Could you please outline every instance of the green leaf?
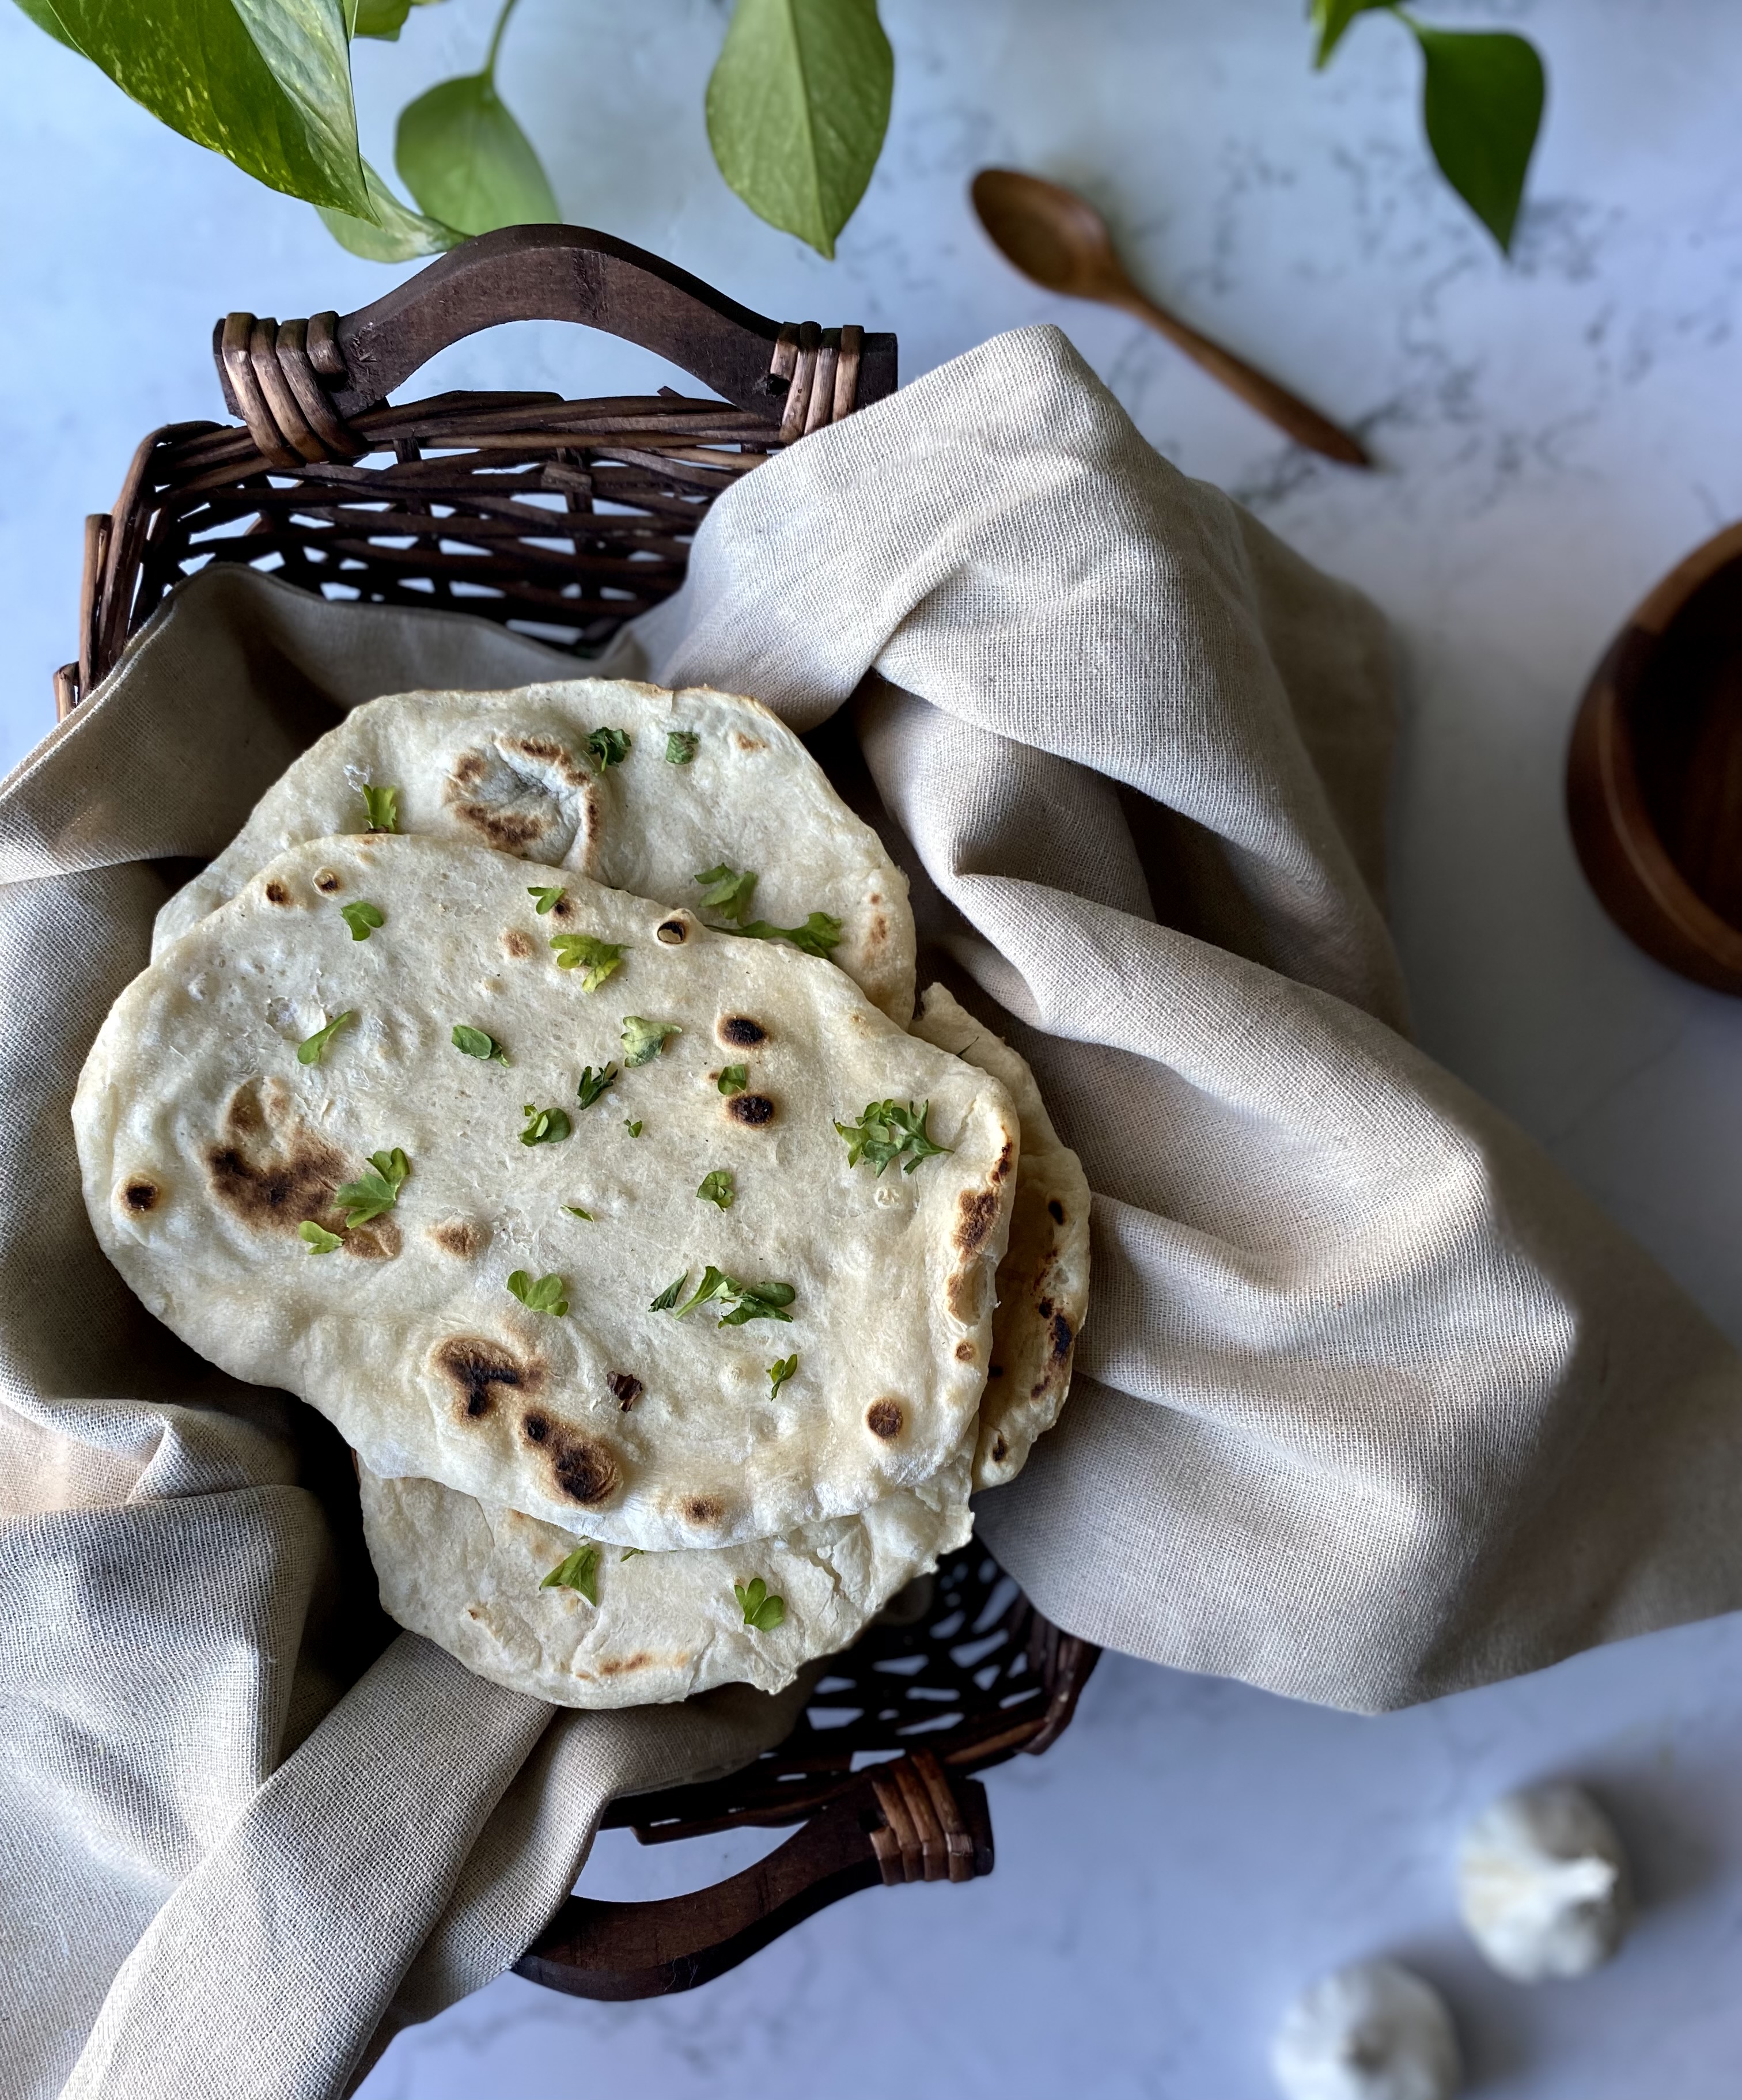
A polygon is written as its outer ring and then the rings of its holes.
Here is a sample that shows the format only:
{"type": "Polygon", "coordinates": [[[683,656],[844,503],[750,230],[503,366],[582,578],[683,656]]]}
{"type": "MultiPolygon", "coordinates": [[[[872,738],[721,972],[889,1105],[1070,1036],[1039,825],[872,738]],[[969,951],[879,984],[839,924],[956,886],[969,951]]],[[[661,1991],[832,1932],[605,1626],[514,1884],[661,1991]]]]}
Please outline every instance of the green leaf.
{"type": "Polygon", "coordinates": [[[299,1043],[297,1052],[298,1061],[304,1065],[315,1065],[321,1062],[325,1051],[338,1032],[355,1020],[355,1010],[345,1010],[299,1043]]]}
{"type": "Polygon", "coordinates": [[[746,1625],[758,1631],[771,1631],[783,1623],[787,1612],[783,1599],[769,1592],[765,1579],[756,1576],[747,1584],[734,1582],[734,1591],[741,1608],[746,1625]]]}
{"type": "Polygon", "coordinates": [[[665,755],[666,763],[679,765],[687,765],[693,760],[699,742],[699,734],[688,731],[671,731],[668,735],[665,755]]]}
{"type": "Polygon", "coordinates": [[[402,262],[442,253],[457,245],[464,236],[451,227],[408,209],[366,161],[364,165],[368,197],[376,218],[372,222],[327,206],[317,207],[322,221],[342,246],[365,259],[386,262],[402,262]]]}
{"type": "Polygon", "coordinates": [[[596,1073],[590,1065],[584,1066],[577,1087],[579,1105],[584,1110],[593,1106],[613,1084],[617,1075],[617,1067],[610,1064],[596,1073]]]}
{"type": "Polygon", "coordinates": [[[632,1120],[625,1118],[624,1126],[632,1138],[638,1138],[642,1135],[644,1125],[642,1120],[632,1120]]]}
{"type": "Polygon", "coordinates": [[[540,1109],[532,1104],[525,1104],[522,1111],[527,1121],[519,1136],[519,1142],[528,1147],[567,1140],[571,1135],[572,1125],[566,1112],[559,1108],[540,1109]]]}
{"type": "Polygon", "coordinates": [[[647,1550],[628,1546],[623,1549],[620,1555],[620,1564],[633,1557],[637,1557],[647,1550]]]}
{"type": "Polygon", "coordinates": [[[723,1096],[730,1097],[743,1092],[748,1086],[748,1070],[744,1064],[734,1064],[722,1068],[716,1082],[717,1091],[723,1096]]]}
{"type": "Polygon", "coordinates": [[[413,0],[346,0],[348,24],[351,36],[395,42],[409,14],[413,0]]]}
{"type": "Polygon", "coordinates": [[[734,1177],[730,1170],[712,1170],[704,1176],[696,1192],[699,1198],[712,1202],[722,1211],[730,1210],[734,1200],[734,1177]]]}
{"type": "Polygon", "coordinates": [[[367,820],[366,829],[372,832],[397,833],[397,788],[364,784],[359,788],[365,805],[367,820]]]}
{"type": "Polygon", "coordinates": [[[650,1304],[649,1310],[657,1312],[667,1312],[673,1310],[687,1282],[688,1270],[665,1288],[650,1304]]]}
{"type": "Polygon", "coordinates": [[[599,1553],[598,1546],[586,1543],[571,1553],[545,1577],[540,1588],[564,1587],[577,1592],[594,1605],[598,1604],[597,1581],[599,1553]]]}
{"type": "Polygon", "coordinates": [[[1396,10],[1399,0],[1312,0],[1309,13],[1312,25],[1317,31],[1318,41],[1314,63],[1316,68],[1321,68],[1327,64],[1349,27],[1360,15],[1369,11],[1396,10]]]}
{"type": "Polygon", "coordinates": [[[632,741],[628,733],[620,729],[601,727],[592,731],[585,739],[585,745],[594,762],[596,770],[601,774],[611,765],[622,764],[628,754],[632,741]]]}
{"type": "Polygon", "coordinates": [[[527,893],[534,898],[536,912],[540,915],[547,915],[562,900],[566,893],[562,886],[529,886],[527,893]]]}
{"type": "Polygon", "coordinates": [[[758,878],[754,871],[735,871],[723,862],[710,870],[699,872],[694,879],[704,888],[702,907],[718,911],[742,926],[747,918],[758,878]]]}
{"type": "Polygon", "coordinates": [[[511,1063],[501,1043],[487,1032],[463,1024],[455,1024],[450,1038],[453,1047],[469,1057],[483,1061],[497,1062],[507,1069],[511,1063]]]}
{"type": "Polygon", "coordinates": [[[749,938],[786,942],[807,954],[826,960],[841,938],[841,922],[824,912],[813,911],[801,927],[782,928],[761,920],[734,929],[724,929],[749,938]]]}
{"type": "Polygon", "coordinates": [[[573,933],[552,937],[549,944],[557,955],[558,968],[566,970],[583,968],[582,991],[588,994],[594,992],[617,969],[626,951],[626,945],[610,943],[585,934],[573,933]]]}
{"type": "Polygon", "coordinates": [[[439,83],[406,106],[399,120],[395,143],[395,167],[418,204],[434,218],[474,236],[510,225],[560,221],[560,209],[535,149],[496,92],[494,78],[496,54],[515,0],[507,0],[498,18],[483,71],[439,83]]]}
{"type": "Polygon", "coordinates": [[[64,36],[135,100],[174,131],[222,155],[273,189],[368,218],[373,210],[359,152],[345,12],[339,0],[153,0],[149,7],[131,0],[41,0],[29,11],[38,22],[51,13],[64,36]]]}
{"type": "Polygon", "coordinates": [[[783,1309],[792,1303],[796,1295],[793,1286],[783,1282],[763,1282],[750,1286],[727,1279],[726,1294],[735,1296],[737,1302],[733,1309],[718,1321],[720,1327],[741,1326],[756,1319],[772,1319],[791,1324],[791,1315],[783,1309]]]}
{"type": "Polygon", "coordinates": [[[650,1062],[661,1052],[667,1040],[683,1032],[677,1025],[651,1021],[640,1016],[624,1016],[620,1039],[624,1047],[624,1066],[633,1069],[650,1062]]]}
{"type": "Polygon", "coordinates": [[[928,1127],[929,1105],[909,1102],[905,1110],[892,1099],[867,1105],[857,1123],[850,1125],[837,1122],[835,1127],[849,1147],[848,1167],[855,1167],[862,1158],[875,1166],[879,1179],[888,1165],[906,1158],[903,1171],[911,1175],[925,1158],[946,1154],[952,1149],[930,1140],[928,1127]]]}
{"type": "Polygon", "coordinates": [[[1546,82],[1541,60],[1528,41],[1508,33],[1441,32],[1407,18],[1424,55],[1423,118],[1430,145],[1444,175],[1494,237],[1504,254],[1509,250],[1545,104],[1546,82]]]}
{"type": "Polygon", "coordinates": [[[404,1151],[396,1147],[390,1151],[378,1151],[370,1155],[370,1171],[336,1189],[333,1201],[346,1211],[344,1221],[347,1229],[355,1229],[395,1206],[400,1189],[411,1171],[410,1162],[404,1151]]]}
{"type": "Polygon", "coordinates": [[[18,6],[36,25],[70,50],[77,51],[78,46],[57,16],[49,0],[17,0],[18,6]]]}
{"type": "Polygon", "coordinates": [[[304,1220],[298,1226],[298,1235],[312,1255],[327,1254],[337,1250],[342,1245],[340,1236],[329,1231],[315,1220],[304,1220]]]}
{"type": "Polygon", "coordinates": [[[566,1204],[561,1207],[565,1212],[583,1221],[594,1222],[593,1214],[578,1206],[566,1204]]]}
{"type": "Polygon", "coordinates": [[[802,239],[827,258],[869,183],[888,128],[894,62],[873,0],[739,0],[706,94],[707,125],[713,155],[728,184],[759,217],[802,239]]]}
{"type": "Polygon", "coordinates": [[[507,1278],[507,1290],[530,1310],[559,1317],[566,1316],[569,1309],[561,1276],[551,1273],[534,1280],[527,1271],[516,1269],[507,1278]]]}
{"type": "Polygon", "coordinates": [[[350,929],[353,941],[359,942],[368,940],[371,931],[384,924],[386,918],[377,906],[364,900],[357,900],[340,907],[340,915],[350,929]]]}
{"type": "MultiPolygon", "coordinates": [[[[709,1264],[704,1269],[703,1278],[695,1292],[677,1312],[676,1317],[682,1318],[700,1304],[713,1298],[729,1285],[729,1280],[721,1271],[709,1264]]],[[[668,1309],[663,1306],[653,1309],[668,1309]]]]}
{"type": "Polygon", "coordinates": [[[796,1375],[799,1361],[798,1353],[795,1352],[785,1359],[777,1360],[768,1367],[771,1388],[771,1397],[778,1392],[782,1385],[796,1375]]]}

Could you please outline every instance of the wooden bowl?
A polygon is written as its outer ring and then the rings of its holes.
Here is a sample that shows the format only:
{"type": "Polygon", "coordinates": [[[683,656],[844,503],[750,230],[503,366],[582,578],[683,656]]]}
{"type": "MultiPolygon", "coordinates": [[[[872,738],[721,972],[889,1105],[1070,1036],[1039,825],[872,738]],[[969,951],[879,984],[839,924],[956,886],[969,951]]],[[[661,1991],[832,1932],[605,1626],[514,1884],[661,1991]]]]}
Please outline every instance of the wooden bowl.
{"type": "Polygon", "coordinates": [[[1571,832],[1586,877],[1610,917],[1647,954],[1687,977],[1728,994],[1742,995],[1742,523],[1717,535],[1685,558],[1642,602],[1605,655],[1586,690],[1572,736],[1566,777],[1571,832]]]}

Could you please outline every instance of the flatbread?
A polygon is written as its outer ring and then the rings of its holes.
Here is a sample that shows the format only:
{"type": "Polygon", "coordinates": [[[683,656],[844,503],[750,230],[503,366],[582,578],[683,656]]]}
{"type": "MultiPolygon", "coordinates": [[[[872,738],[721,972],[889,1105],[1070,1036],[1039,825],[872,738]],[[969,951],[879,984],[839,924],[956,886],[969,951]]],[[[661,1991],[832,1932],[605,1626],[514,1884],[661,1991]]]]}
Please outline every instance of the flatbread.
{"type": "Polygon", "coordinates": [[[1079,1158],[1057,1136],[1029,1065],[1009,1046],[974,1018],[943,986],[934,984],[925,991],[913,1033],[997,1077],[1017,1105],[1021,1130],[1021,1149],[1008,1244],[997,1274],[998,1308],[972,1478],[976,1490],[1003,1485],[1020,1472],[1034,1440],[1053,1427],[1069,1394],[1074,1343],[1087,1311],[1090,1269],[1090,1191],[1079,1158]]]}
{"type": "Polygon", "coordinates": [[[905,1026],[913,1008],[915,939],[906,881],[871,828],[850,813],[797,736],[755,700],[693,687],[674,692],[635,682],[580,679],[498,692],[415,692],[368,701],[302,755],[267,792],[232,845],[161,909],[154,933],[153,956],[236,892],[275,855],[298,843],[366,829],[364,784],[396,789],[398,830],[492,848],[719,920],[696,877],[721,865],[758,875],[746,916],[774,926],[798,927],[818,911],[840,922],[840,938],[831,956],[882,1010],[905,1026]],[[628,755],[601,768],[586,739],[602,727],[628,733],[628,755]],[[672,731],[694,736],[693,757],[680,765],[665,757],[672,731]]]}
{"type": "Polygon", "coordinates": [[[1017,1113],[999,1081],[896,1028],[839,970],[788,947],[708,931],[692,915],[570,876],[558,914],[536,915],[520,863],[498,852],[417,837],[346,836],[293,849],[170,947],[115,1003],[82,1073],[73,1110],[87,1205],[100,1243],[144,1304],[195,1348],[239,1378],[289,1388],[329,1416],[373,1471],[430,1478],[615,1543],[671,1549],[773,1537],[924,1482],[949,1461],[979,1410],[1018,1153],[1017,1113]],[[931,1137],[950,1149],[906,1171],[853,1166],[835,1125],[884,1099],[929,1104],[931,1137]],[[710,1264],[730,1277],[792,1286],[791,1321],[715,1326],[722,1299],[681,1318],[650,1305],[676,1279],[691,1292],[710,1264]],[[395,1147],[411,1162],[396,1207],[315,1255],[298,1238],[302,1221],[337,1233],[334,1189],[395,1147]],[[620,964],[591,995],[552,951],[576,935],[622,946],[620,964]],[[625,1015],[681,1030],[649,1063],[624,1065],[625,1015]],[[560,1277],[567,1316],[530,1310],[506,1286],[514,1273],[560,1277]],[[522,1144],[523,1104],[565,1112],[573,1134],[559,1142],[522,1144]],[[514,1061],[507,1070],[452,1047],[456,1023],[486,1033],[514,1061]],[[315,1064],[299,1063],[296,1047],[342,1011],[355,1014],[315,1064]],[[583,1067],[620,1066],[611,1090],[588,1109],[576,1097],[583,1067]],[[342,907],[367,900],[384,923],[355,942],[342,907]],[[697,1196],[713,1171],[734,1176],[730,1210],[697,1196]],[[796,1352],[798,1374],[773,1390],[770,1364],[796,1352]]]}
{"type": "Polygon", "coordinates": [[[848,1648],[890,1597],[972,1535],[966,1446],[938,1477],[924,1488],[888,1495],[862,1515],[828,1519],[783,1536],[729,1547],[645,1554],[624,1561],[616,1546],[601,1546],[593,1576],[597,1605],[571,1589],[540,1586],[580,1542],[573,1533],[420,1478],[386,1480],[359,1469],[364,1523],[385,1610],[399,1624],[431,1639],[480,1676],[530,1695],[572,1707],[621,1706],[680,1700],[726,1682],[742,1681],[771,1692],[785,1688],[807,1661],[848,1648]],[[748,1626],[733,1586],[757,1578],[785,1605],[783,1622],[766,1632],[748,1626]]]}

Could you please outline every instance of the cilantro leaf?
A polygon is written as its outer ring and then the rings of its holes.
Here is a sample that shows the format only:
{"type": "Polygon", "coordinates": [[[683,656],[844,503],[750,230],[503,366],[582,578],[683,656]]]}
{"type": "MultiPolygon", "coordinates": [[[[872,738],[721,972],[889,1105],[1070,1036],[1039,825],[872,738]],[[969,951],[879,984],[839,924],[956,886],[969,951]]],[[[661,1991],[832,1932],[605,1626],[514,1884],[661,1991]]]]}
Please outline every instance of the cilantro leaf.
{"type": "Polygon", "coordinates": [[[796,1293],[792,1285],[781,1282],[765,1282],[752,1286],[739,1282],[710,1264],[705,1268],[701,1284],[686,1303],[677,1310],[677,1317],[684,1317],[697,1306],[716,1298],[734,1308],[716,1323],[720,1326],[743,1325],[754,1319],[768,1318],[790,1323],[791,1315],[782,1308],[792,1303],[796,1293]]]}
{"type": "Polygon", "coordinates": [[[742,926],[747,917],[758,878],[753,871],[735,871],[724,863],[696,874],[695,880],[703,886],[703,907],[720,911],[742,926]]]}
{"type": "Polygon", "coordinates": [[[868,1104],[855,1124],[836,1123],[835,1127],[848,1145],[849,1170],[862,1158],[873,1164],[880,1178],[888,1165],[907,1157],[902,1171],[911,1175],[924,1158],[949,1154],[952,1149],[932,1141],[927,1127],[930,1104],[916,1105],[910,1101],[905,1110],[893,1100],[868,1104]]]}
{"type": "Polygon", "coordinates": [[[611,765],[624,763],[631,747],[631,739],[628,732],[620,729],[601,727],[592,731],[585,740],[585,747],[592,757],[597,770],[601,774],[611,765]]]}
{"type": "Polygon", "coordinates": [[[568,1115],[560,1108],[541,1110],[533,1104],[524,1104],[522,1112],[527,1119],[518,1140],[527,1147],[564,1140],[571,1135],[572,1127],[568,1115]]]}
{"type": "Polygon", "coordinates": [[[371,931],[385,924],[384,915],[375,904],[364,900],[357,900],[340,907],[340,915],[348,927],[355,942],[368,940],[371,931]]]}
{"type": "Polygon", "coordinates": [[[377,787],[363,784],[359,791],[365,805],[368,820],[366,828],[372,832],[397,833],[397,788],[393,787],[377,787]]]}
{"type": "Polygon", "coordinates": [[[806,955],[827,960],[842,937],[841,921],[820,911],[812,911],[802,926],[784,929],[761,920],[727,930],[754,938],[787,942],[806,955]]]}
{"type": "Polygon", "coordinates": [[[298,1045],[297,1053],[298,1061],[305,1065],[320,1065],[328,1047],[339,1031],[355,1020],[355,1010],[346,1010],[338,1014],[298,1045]]]}
{"type": "Polygon", "coordinates": [[[581,982],[584,993],[593,993],[619,968],[626,948],[625,944],[612,944],[586,934],[571,933],[553,937],[549,945],[556,951],[558,968],[566,970],[584,968],[585,973],[581,982]]]}
{"type": "Polygon", "coordinates": [[[561,1276],[552,1273],[535,1280],[527,1271],[516,1269],[507,1279],[507,1290],[530,1310],[557,1317],[566,1316],[569,1308],[561,1276]]]}
{"type": "Polygon", "coordinates": [[[561,1207],[567,1213],[580,1220],[589,1222],[594,1222],[593,1214],[577,1206],[566,1204],[561,1207]]]}
{"type": "Polygon", "coordinates": [[[639,1016],[624,1016],[620,1038],[624,1047],[624,1066],[633,1068],[646,1064],[660,1053],[668,1039],[684,1032],[677,1025],[648,1020],[639,1016]]]}
{"type": "Polygon", "coordinates": [[[620,1564],[630,1558],[638,1556],[647,1550],[628,1546],[623,1549],[620,1555],[620,1564]]]}
{"type": "Polygon", "coordinates": [[[337,1251],[342,1244],[339,1235],[329,1231],[315,1220],[302,1220],[298,1228],[298,1236],[306,1244],[311,1254],[321,1255],[337,1251]]]}
{"type": "Polygon", "coordinates": [[[673,1310],[688,1281],[688,1271],[686,1271],[666,1288],[650,1304],[649,1310],[656,1312],[673,1310]]]}
{"type": "Polygon", "coordinates": [[[567,1556],[544,1577],[540,1588],[562,1587],[574,1590],[594,1605],[598,1605],[597,1578],[599,1558],[599,1548],[590,1543],[581,1546],[567,1556]]]}
{"type": "Polygon", "coordinates": [[[723,1096],[730,1097],[745,1092],[748,1085],[748,1071],[745,1064],[735,1064],[723,1067],[717,1080],[717,1091],[723,1096]]]}
{"type": "Polygon", "coordinates": [[[759,1576],[752,1578],[748,1584],[734,1582],[734,1591],[743,1614],[743,1624],[758,1631],[771,1631],[783,1624],[787,1612],[783,1598],[769,1592],[765,1579],[759,1576]]]}
{"type": "Polygon", "coordinates": [[[345,1224],[348,1230],[367,1223],[395,1206],[399,1191],[412,1169],[404,1150],[395,1148],[390,1151],[377,1151],[369,1156],[370,1170],[356,1180],[340,1185],[334,1192],[334,1202],[346,1208],[345,1224]]]}
{"type": "Polygon", "coordinates": [[[487,1061],[496,1061],[506,1069],[510,1062],[502,1045],[486,1032],[461,1023],[452,1027],[451,1039],[453,1047],[469,1057],[487,1061]]]}
{"type": "Polygon", "coordinates": [[[584,1066],[577,1086],[578,1105],[584,1110],[593,1106],[614,1083],[618,1074],[615,1065],[609,1064],[597,1072],[589,1065],[584,1066]]]}
{"type": "Polygon", "coordinates": [[[699,742],[699,734],[690,731],[676,730],[668,733],[665,753],[666,763],[679,765],[687,765],[693,760],[699,742]]]}
{"type": "Polygon", "coordinates": [[[782,1385],[796,1375],[799,1361],[798,1353],[795,1352],[784,1359],[777,1360],[769,1366],[768,1374],[770,1381],[771,1397],[778,1392],[782,1385]]]}
{"type": "Polygon", "coordinates": [[[540,916],[547,914],[564,898],[566,892],[562,886],[528,886],[527,893],[535,901],[535,911],[540,916]]]}
{"type": "Polygon", "coordinates": [[[705,1302],[718,1295],[729,1281],[722,1272],[710,1264],[705,1268],[703,1278],[696,1290],[686,1303],[677,1309],[677,1317],[683,1318],[698,1305],[705,1302]]]}
{"type": "Polygon", "coordinates": [[[699,1198],[712,1202],[722,1211],[730,1210],[734,1199],[734,1177],[730,1170],[713,1170],[704,1176],[696,1192],[699,1198]]]}
{"type": "Polygon", "coordinates": [[[642,1134],[644,1126],[643,1122],[638,1119],[633,1120],[624,1118],[624,1126],[632,1138],[638,1138],[642,1134]]]}

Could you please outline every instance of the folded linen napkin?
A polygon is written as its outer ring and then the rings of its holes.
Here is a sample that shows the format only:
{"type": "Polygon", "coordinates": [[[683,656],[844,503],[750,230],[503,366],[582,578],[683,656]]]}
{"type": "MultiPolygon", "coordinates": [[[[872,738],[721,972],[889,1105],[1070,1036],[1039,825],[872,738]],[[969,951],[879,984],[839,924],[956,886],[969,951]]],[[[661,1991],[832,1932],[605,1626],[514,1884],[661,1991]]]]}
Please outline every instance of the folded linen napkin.
{"type": "MultiPolygon", "coordinates": [[[[880,818],[912,874],[930,960],[1029,1057],[1096,1189],[1096,1279],[1071,1406],[1017,1485],[984,1499],[983,1532],[1045,1611],[1068,1628],[1153,1657],[1351,1707],[1387,1706],[1547,1662],[1577,1646],[1742,1604],[1742,1365],[1712,1326],[1514,1130],[1407,1043],[1400,978],[1378,902],[1389,726],[1387,651],[1372,608],[1157,457],[1055,330],[1006,336],[757,469],[716,504],[680,597],[642,626],[650,674],[756,691],[801,729],[827,719],[839,777],[880,818]]],[[[219,1378],[148,1319],[99,1255],[85,1220],[65,1118],[79,1064],[107,1005],[145,960],[152,915],[194,857],[215,852],[276,774],[347,705],[412,686],[505,686],[561,672],[540,645],[461,616],[324,603],[271,579],[222,568],[183,586],[99,690],[0,788],[0,2089],[24,2100],[247,2100],[339,2093],[395,2030],[501,1973],[561,1900],[611,1794],[728,1767],[786,1732],[793,1705],[733,1692],[681,1708],[566,1716],[472,1679],[426,1643],[373,1629],[342,1455],[307,1410],[219,1378]]]]}

